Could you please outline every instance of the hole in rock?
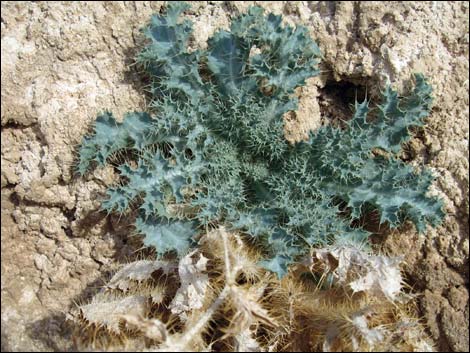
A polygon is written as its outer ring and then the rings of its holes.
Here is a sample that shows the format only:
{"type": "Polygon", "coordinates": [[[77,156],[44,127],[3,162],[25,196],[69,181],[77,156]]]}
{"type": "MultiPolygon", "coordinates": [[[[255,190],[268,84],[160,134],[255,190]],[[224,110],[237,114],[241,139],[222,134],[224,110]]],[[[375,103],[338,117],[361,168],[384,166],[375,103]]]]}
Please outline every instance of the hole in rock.
{"type": "Polygon", "coordinates": [[[354,112],[354,107],[355,101],[362,102],[366,96],[366,87],[347,81],[338,81],[328,80],[325,87],[320,90],[319,101],[321,116],[326,120],[336,126],[344,128],[345,126],[344,122],[348,121],[352,116],[354,112]]]}

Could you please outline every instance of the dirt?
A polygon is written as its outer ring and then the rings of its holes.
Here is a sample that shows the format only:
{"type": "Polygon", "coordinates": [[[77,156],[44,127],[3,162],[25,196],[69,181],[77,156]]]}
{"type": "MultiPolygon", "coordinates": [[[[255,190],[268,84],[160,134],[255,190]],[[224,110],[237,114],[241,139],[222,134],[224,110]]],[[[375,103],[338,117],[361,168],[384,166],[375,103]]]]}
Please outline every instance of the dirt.
{"type": "MultiPolygon", "coordinates": [[[[136,248],[129,239],[130,229],[122,222],[99,211],[100,199],[114,178],[112,169],[97,170],[85,178],[75,177],[73,170],[77,145],[98,113],[107,109],[119,117],[128,111],[145,109],[145,99],[138,73],[132,63],[134,56],[142,46],[143,37],[139,31],[153,13],[159,11],[162,2],[6,2],[1,3],[1,188],[2,206],[1,319],[2,351],[39,351],[71,349],[70,330],[64,319],[70,308],[93,294],[118,264],[133,256],[136,248]]],[[[277,14],[283,14],[286,23],[306,25],[323,52],[322,73],[297,92],[300,98],[299,111],[286,117],[286,136],[293,141],[305,138],[309,130],[337,119],[347,118],[348,110],[345,106],[354,102],[354,90],[375,100],[387,80],[399,90],[409,87],[412,72],[423,72],[434,88],[434,106],[425,128],[415,130],[415,138],[408,144],[403,157],[415,165],[426,165],[434,170],[436,177],[434,191],[444,199],[447,215],[442,226],[419,235],[410,226],[383,237],[384,251],[405,256],[407,265],[404,269],[410,289],[419,295],[419,304],[423,319],[439,350],[468,351],[469,217],[468,176],[469,6],[467,2],[265,2],[262,6],[277,14]]],[[[232,17],[246,10],[253,2],[196,2],[186,16],[195,22],[195,45],[201,45],[218,28],[227,28],[232,17]]]]}

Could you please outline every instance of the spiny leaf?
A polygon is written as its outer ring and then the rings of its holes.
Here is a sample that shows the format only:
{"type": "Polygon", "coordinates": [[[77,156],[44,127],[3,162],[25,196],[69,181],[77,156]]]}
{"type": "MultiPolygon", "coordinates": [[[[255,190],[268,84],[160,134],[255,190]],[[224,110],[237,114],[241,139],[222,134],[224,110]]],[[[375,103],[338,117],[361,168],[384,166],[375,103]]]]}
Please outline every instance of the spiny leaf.
{"type": "Polygon", "coordinates": [[[109,111],[98,116],[95,122],[94,134],[85,138],[82,143],[79,153],[80,160],[78,166],[78,171],[83,176],[89,168],[90,163],[94,160],[100,165],[104,165],[112,154],[122,149],[131,148],[141,149],[153,142],[149,133],[152,129],[152,120],[148,114],[135,112],[126,114],[125,118],[123,123],[118,123],[109,111]]]}
{"type": "Polygon", "coordinates": [[[310,134],[309,140],[290,145],[284,137],[284,114],[298,108],[293,92],[309,78],[317,75],[321,52],[304,27],[283,25],[281,16],[265,14],[261,7],[253,7],[233,20],[230,29],[217,32],[209,40],[206,50],[189,50],[192,22],[181,18],[188,5],[170,2],[165,13],[154,15],[144,31],[149,43],[136,58],[148,76],[152,115],[145,113],[130,113],[118,124],[110,113],[101,114],[96,121],[94,134],[84,138],[80,151],[79,173],[84,174],[93,161],[104,166],[115,153],[128,152],[126,161],[117,161],[121,182],[109,188],[102,208],[123,213],[135,205],[140,209],[135,228],[144,236],[144,245],[156,247],[159,255],[173,251],[181,256],[193,245],[192,239],[199,227],[224,222],[256,239],[266,254],[261,265],[283,277],[289,265],[314,247],[335,243],[363,243],[370,234],[353,224],[371,210],[379,212],[380,222],[395,228],[409,218],[421,232],[429,224],[436,226],[443,219],[442,202],[435,197],[427,196],[432,180],[431,173],[425,169],[409,167],[395,155],[411,137],[409,128],[423,125],[432,103],[431,88],[422,74],[415,75],[415,89],[403,98],[387,84],[382,93],[382,102],[374,109],[367,100],[355,103],[355,112],[345,129],[325,126],[310,134]],[[176,207],[188,210],[180,213],[172,212],[176,207]],[[375,156],[378,149],[387,156],[375,156]]]}
{"type": "Polygon", "coordinates": [[[136,220],[136,227],[139,232],[145,236],[143,241],[145,246],[151,246],[156,248],[158,254],[162,255],[168,252],[174,251],[180,256],[188,251],[192,243],[192,237],[196,235],[195,223],[190,221],[175,221],[169,222],[162,219],[152,218],[144,219],[139,216],[136,220]]]}

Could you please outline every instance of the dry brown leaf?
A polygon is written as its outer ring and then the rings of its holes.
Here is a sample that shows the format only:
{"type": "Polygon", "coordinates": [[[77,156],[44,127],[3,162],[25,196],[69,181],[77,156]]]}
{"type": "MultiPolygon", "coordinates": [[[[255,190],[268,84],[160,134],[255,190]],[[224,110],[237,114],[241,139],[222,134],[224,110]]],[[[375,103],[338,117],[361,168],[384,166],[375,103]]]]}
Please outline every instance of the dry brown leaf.
{"type": "Polygon", "coordinates": [[[259,342],[254,338],[254,334],[253,330],[247,328],[234,335],[235,344],[234,351],[239,352],[260,352],[264,351],[260,346],[259,342]]]}
{"type": "Polygon", "coordinates": [[[165,273],[163,274],[168,274],[174,270],[175,266],[169,262],[156,260],[156,261],[145,260],[141,260],[130,263],[126,265],[122,268],[112,277],[107,286],[108,288],[113,289],[118,289],[123,291],[127,291],[129,289],[131,281],[143,281],[149,279],[154,272],[160,269],[165,273]]]}
{"type": "MultiPolygon", "coordinates": [[[[353,324],[357,329],[365,340],[367,341],[368,345],[372,348],[378,343],[382,342],[384,339],[384,335],[387,333],[385,329],[379,326],[380,327],[369,328],[367,317],[368,312],[360,312],[353,315],[351,319],[353,324]]],[[[355,351],[359,348],[357,343],[354,339],[353,344],[355,351]]]]}
{"type": "Polygon", "coordinates": [[[148,319],[134,315],[125,315],[121,317],[128,325],[134,327],[143,332],[143,333],[147,338],[161,342],[166,341],[168,334],[166,327],[166,325],[157,319],[148,319]]]}
{"type": "Polygon", "coordinates": [[[144,317],[149,310],[147,297],[135,295],[137,296],[133,296],[106,301],[101,298],[98,300],[93,300],[91,304],[84,305],[79,308],[81,314],[88,323],[106,327],[108,330],[118,334],[121,332],[119,325],[123,315],[132,315],[144,317]]]}
{"type": "Polygon", "coordinates": [[[316,250],[316,258],[322,262],[326,267],[325,271],[330,272],[336,277],[339,283],[349,285],[354,292],[364,291],[377,296],[383,296],[392,301],[396,299],[401,289],[402,278],[400,272],[399,265],[402,258],[393,258],[377,255],[371,255],[361,249],[350,246],[335,247],[316,250]]]}
{"type": "Polygon", "coordinates": [[[202,272],[206,270],[207,260],[201,253],[198,260],[195,264],[192,257],[196,251],[193,251],[181,259],[179,263],[178,269],[181,285],[170,304],[171,313],[178,314],[183,320],[187,320],[187,312],[202,308],[207,289],[209,282],[208,274],[202,272]]]}

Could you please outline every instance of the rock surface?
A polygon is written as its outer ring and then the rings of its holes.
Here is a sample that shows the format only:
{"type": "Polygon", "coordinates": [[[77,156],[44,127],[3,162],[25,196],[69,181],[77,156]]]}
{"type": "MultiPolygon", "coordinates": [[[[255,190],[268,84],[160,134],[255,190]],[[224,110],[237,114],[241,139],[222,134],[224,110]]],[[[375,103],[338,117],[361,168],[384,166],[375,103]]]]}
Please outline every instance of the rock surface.
{"type": "MultiPolygon", "coordinates": [[[[107,109],[119,116],[128,111],[145,109],[145,100],[138,74],[132,64],[133,57],[142,46],[142,36],[139,31],[153,13],[159,11],[162,2],[6,2],[1,3],[1,160],[2,212],[1,235],[2,351],[27,351],[66,350],[72,347],[64,316],[76,302],[83,301],[96,291],[116,265],[125,261],[136,250],[129,242],[129,228],[97,211],[106,186],[114,181],[112,169],[97,170],[85,178],[75,178],[73,171],[76,147],[98,113],[107,109]]],[[[469,217],[468,177],[469,7],[467,2],[293,2],[262,2],[262,6],[275,13],[284,15],[286,23],[306,25],[324,53],[321,76],[310,80],[307,86],[299,90],[300,110],[286,116],[286,136],[291,140],[303,139],[309,130],[332,121],[347,118],[356,93],[376,97],[381,86],[388,80],[398,89],[404,88],[413,72],[422,72],[429,78],[434,90],[435,103],[426,127],[415,131],[415,137],[404,150],[404,157],[413,163],[432,167],[437,177],[434,190],[444,198],[447,216],[443,225],[418,236],[413,229],[403,229],[388,236],[384,245],[388,253],[405,255],[407,281],[420,296],[420,309],[438,350],[468,351],[469,217]]],[[[218,28],[228,27],[231,18],[255,2],[196,2],[186,16],[195,22],[195,45],[201,45],[218,28]]]]}

